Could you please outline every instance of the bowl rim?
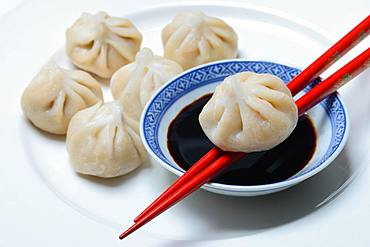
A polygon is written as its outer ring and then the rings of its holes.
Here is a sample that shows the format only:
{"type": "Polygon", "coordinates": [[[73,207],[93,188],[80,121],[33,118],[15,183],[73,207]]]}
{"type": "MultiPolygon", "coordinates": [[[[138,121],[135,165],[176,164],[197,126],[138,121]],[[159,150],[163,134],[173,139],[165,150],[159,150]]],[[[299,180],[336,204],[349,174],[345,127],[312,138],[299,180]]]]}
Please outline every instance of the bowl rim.
{"type": "MultiPolygon", "coordinates": [[[[292,178],[290,179],[273,183],[260,185],[231,185],[219,183],[206,183],[201,187],[213,190],[235,192],[259,192],[287,188],[303,181],[313,176],[321,171],[333,162],[343,149],[348,139],[350,122],[348,111],[343,99],[337,91],[336,96],[340,102],[343,109],[346,125],[345,125],[343,137],[337,148],[326,160],[316,167],[308,172],[292,178]]],[[[140,120],[140,137],[145,148],[148,152],[150,156],[154,158],[160,165],[180,177],[184,172],[174,168],[162,160],[150,147],[144,134],[144,119],[148,111],[149,106],[159,93],[160,93],[171,83],[181,77],[189,73],[207,66],[223,63],[232,62],[258,62],[275,63],[281,65],[288,66],[303,71],[300,67],[292,64],[272,59],[268,61],[261,59],[254,59],[237,58],[231,59],[219,60],[196,66],[183,72],[172,78],[157,89],[147,102],[142,112],[140,120]]]]}

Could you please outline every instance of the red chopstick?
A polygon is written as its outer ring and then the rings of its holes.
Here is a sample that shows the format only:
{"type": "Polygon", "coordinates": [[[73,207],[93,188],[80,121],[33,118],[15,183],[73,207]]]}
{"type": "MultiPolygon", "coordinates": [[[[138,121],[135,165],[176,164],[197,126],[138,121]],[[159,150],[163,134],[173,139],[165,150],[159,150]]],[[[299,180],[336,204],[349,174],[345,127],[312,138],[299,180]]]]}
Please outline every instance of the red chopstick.
{"type": "MultiPolygon", "coordinates": [[[[188,179],[188,182],[183,184],[179,187],[178,182],[177,189],[173,191],[173,193],[167,195],[167,197],[163,197],[163,193],[161,202],[153,207],[140,217],[135,224],[119,236],[121,240],[160,214],[199,188],[206,183],[212,178],[221,172],[225,168],[234,162],[240,159],[246,155],[246,153],[236,152],[224,152],[222,155],[194,176],[188,179]]],[[[364,52],[362,53],[331,76],[318,85],[323,85],[317,90],[312,90],[304,95],[296,102],[299,110],[299,114],[303,114],[308,108],[321,101],[317,98],[322,99],[349,81],[346,77],[351,79],[358,75],[366,67],[365,63],[370,61],[370,47],[364,52]],[[301,108],[298,103],[303,97],[301,108]]],[[[169,188],[166,192],[170,190],[169,188]]]]}
{"type": "Polygon", "coordinates": [[[221,169],[245,156],[245,153],[224,152],[224,154],[210,165],[195,176],[191,178],[189,182],[183,185],[177,190],[164,199],[163,201],[142,217],[131,227],[119,236],[120,239],[122,239],[139,228],[146,223],[163,212],[167,209],[172,206],[185,197],[201,187],[202,185],[206,183],[215,175],[216,175],[223,170],[221,169]],[[212,174],[212,176],[209,175],[212,174]]]}
{"type": "MultiPolygon", "coordinates": [[[[304,87],[308,85],[311,80],[316,77],[337,60],[336,58],[343,55],[347,52],[360,40],[369,34],[370,26],[370,15],[360,23],[342,38],[317,59],[289,83],[288,86],[293,96],[300,92],[304,87]]],[[[171,186],[164,192],[138,216],[133,220],[136,222],[160,203],[169,195],[191,179],[193,175],[204,169],[209,164],[222,154],[222,150],[216,147],[214,147],[200,160],[195,164],[171,186]]]]}
{"type": "MultiPolygon", "coordinates": [[[[216,147],[208,152],[205,156],[194,165],[159,197],[135,219],[136,224],[120,235],[120,239],[122,239],[185,197],[206,183],[230,164],[246,155],[245,153],[240,153],[224,152],[220,149],[216,147]]],[[[367,50],[354,59],[327,79],[322,82],[309,92],[303,96],[296,102],[299,109],[300,114],[305,112],[305,111],[319,102],[325,97],[356,76],[365,68],[365,63],[369,61],[370,52],[368,48],[367,50]],[[319,88],[314,90],[317,86],[319,88]]],[[[314,64],[317,63],[327,67],[334,62],[329,60],[325,63],[320,58],[327,54],[332,54],[333,47],[337,46],[341,48],[340,55],[346,52],[351,48],[347,48],[339,42],[341,41],[352,47],[355,41],[349,42],[347,36],[356,37],[352,32],[361,33],[365,36],[369,33],[370,20],[369,16],[363,21],[312,64],[295,78],[288,85],[294,95],[306,86],[310,81],[314,77],[319,74],[313,70],[321,71],[325,70],[314,64]],[[301,75],[306,78],[309,73],[313,76],[307,80],[301,79],[301,75]],[[359,31],[359,27],[364,28],[365,31],[359,31]],[[309,72],[304,72],[309,69],[309,72]]]]}
{"type": "Polygon", "coordinates": [[[214,147],[205,155],[189,169],[187,170],[185,174],[180,177],[166,190],[151,204],[138,216],[134,219],[134,223],[140,219],[149,212],[155,207],[163,201],[164,199],[177,190],[183,185],[189,181],[193,176],[197,174],[210,164],[209,163],[214,161],[224,153],[224,151],[217,147],[214,147]]]}
{"type": "Polygon", "coordinates": [[[362,72],[368,65],[365,63],[369,62],[370,54],[370,48],[366,50],[333,74],[310,90],[310,91],[297,100],[296,103],[300,113],[303,113],[315,105],[328,95],[332,93],[362,72]]]}
{"type": "Polygon", "coordinates": [[[336,43],[317,59],[289,83],[289,87],[293,95],[294,95],[301,91],[307,84],[311,80],[319,75],[346,53],[369,34],[370,28],[370,15],[369,15],[336,43]]]}

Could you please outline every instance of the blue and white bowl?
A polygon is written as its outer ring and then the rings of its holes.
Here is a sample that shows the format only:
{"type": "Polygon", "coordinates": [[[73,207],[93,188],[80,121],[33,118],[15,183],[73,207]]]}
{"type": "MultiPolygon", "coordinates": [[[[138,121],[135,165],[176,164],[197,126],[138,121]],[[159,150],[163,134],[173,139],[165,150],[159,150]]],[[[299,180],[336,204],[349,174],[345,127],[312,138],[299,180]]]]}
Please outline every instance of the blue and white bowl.
{"type": "MultiPolygon", "coordinates": [[[[213,92],[216,86],[223,81],[225,77],[244,71],[250,71],[258,73],[270,73],[277,76],[287,83],[301,71],[292,67],[272,62],[258,61],[252,61],[237,59],[220,61],[200,66],[184,72],[161,87],[153,96],[146,106],[142,114],[140,130],[142,140],[149,154],[165,168],[179,176],[183,174],[184,170],[177,165],[171,156],[167,147],[167,133],[170,123],[183,108],[197,99],[206,94],[213,92]]],[[[209,183],[201,187],[212,192],[228,195],[241,196],[252,196],[273,193],[290,187],[314,175],[329,165],[342,150],[347,139],[349,127],[349,121],[347,111],[342,100],[338,94],[332,94],[308,112],[315,126],[317,133],[317,146],[314,154],[312,158],[305,168],[295,175],[283,181],[275,183],[253,186],[231,185],[216,183],[209,183]]],[[[303,91],[307,91],[312,87],[314,82],[303,91]]]]}

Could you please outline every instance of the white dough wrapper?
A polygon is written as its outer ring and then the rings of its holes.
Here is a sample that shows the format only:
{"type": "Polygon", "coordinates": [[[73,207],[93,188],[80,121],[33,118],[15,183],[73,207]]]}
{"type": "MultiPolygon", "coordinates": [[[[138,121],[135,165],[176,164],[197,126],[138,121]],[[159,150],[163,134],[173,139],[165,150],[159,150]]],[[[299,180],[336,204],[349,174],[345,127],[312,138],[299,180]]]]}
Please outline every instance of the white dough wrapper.
{"type": "Polygon", "coordinates": [[[79,70],[67,70],[61,68],[53,62],[49,62],[44,66],[27,87],[24,91],[21,100],[21,106],[27,118],[37,127],[47,132],[55,134],[65,134],[70,120],[75,113],[97,103],[98,101],[103,100],[103,96],[101,88],[98,82],[90,75],[86,72],[79,70]]]}
{"type": "Polygon", "coordinates": [[[114,101],[107,103],[98,102],[97,104],[79,112],[72,118],[68,129],[66,143],[71,163],[75,171],[79,173],[101,177],[114,177],[123,175],[132,171],[141,165],[147,156],[145,149],[141,142],[139,134],[139,123],[124,116],[124,112],[120,103],[114,101]]]}
{"type": "Polygon", "coordinates": [[[140,120],[140,116],[145,105],[155,91],[170,79],[183,71],[182,67],[174,61],[153,54],[153,53],[149,48],[144,48],[137,54],[135,62],[129,64],[116,71],[112,77],[110,84],[113,97],[117,100],[122,103],[126,113],[132,118],[138,121],[140,120]]]}
{"type": "Polygon", "coordinates": [[[93,73],[105,78],[110,78],[115,71],[124,65],[133,61],[137,52],[140,48],[142,40],[142,35],[130,20],[124,18],[112,17],[104,12],[100,12],[93,14],[83,13],[79,19],[66,31],[66,50],[67,54],[75,65],[85,70],[93,73]]]}
{"type": "Polygon", "coordinates": [[[226,151],[241,152],[253,152],[267,150],[272,148],[284,141],[291,133],[294,129],[298,120],[298,110],[290,91],[281,79],[270,74],[259,74],[251,72],[243,72],[228,77],[219,85],[217,86],[213,95],[204,107],[199,115],[199,119],[202,129],[210,140],[217,146],[226,151]]]}
{"type": "Polygon", "coordinates": [[[217,18],[208,16],[200,11],[179,12],[171,23],[164,27],[162,31],[162,41],[164,48],[164,56],[177,62],[185,69],[209,62],[224,59],[234,58],[237,56],[238,42],[238,38],[236,33],[231,26],[230,26],[222,20],[217,18]]]}

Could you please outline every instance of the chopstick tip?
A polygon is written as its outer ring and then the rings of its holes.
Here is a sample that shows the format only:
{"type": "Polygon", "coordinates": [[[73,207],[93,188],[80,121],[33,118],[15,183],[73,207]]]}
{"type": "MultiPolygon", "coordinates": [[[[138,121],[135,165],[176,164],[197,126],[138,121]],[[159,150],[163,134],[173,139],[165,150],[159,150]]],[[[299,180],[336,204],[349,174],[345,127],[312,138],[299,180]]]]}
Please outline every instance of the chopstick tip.
{"type": "Polygon", "coordinates": [[[127,236],[130,235],[126,232],[128,231],[123,232],[123,233],[119,235],[119,239],[122,240],[127,236]]]}
{"type": "Polygon", "coordinates": [[[140,227],[138,224],[135,224],[133,225],[121,234],[119,235],[119,239],[121,240],[123,239],[132,233],[140,227]]]}

